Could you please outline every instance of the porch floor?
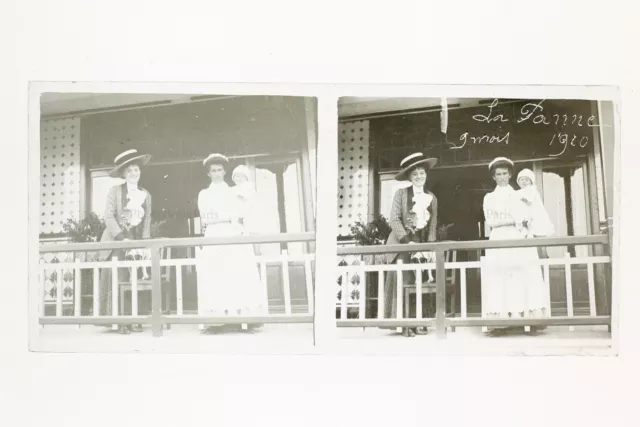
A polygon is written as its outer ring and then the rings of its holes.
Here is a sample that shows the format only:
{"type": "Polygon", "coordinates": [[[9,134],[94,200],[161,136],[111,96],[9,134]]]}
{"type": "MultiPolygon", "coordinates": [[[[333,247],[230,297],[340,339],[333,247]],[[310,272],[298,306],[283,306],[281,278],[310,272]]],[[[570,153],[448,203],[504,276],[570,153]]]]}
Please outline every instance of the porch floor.
{"type": "Polygon", "coordinates": [[[89,325],[83,325],[79,328],[73,325],[47,325],[39,329],[37,338],[30,343],[30,350],[52,352],[139,352],[178,353],[224,353],[229,354],[276,353],[303,354],[313,350],[313,324],[266,324],[259,331],[251,333],[244,331],[225,332],[213,335],[203,334],[196,325],[172,325],[170,330],[163,330],[163,337],[152,337],[151,325],[145,325],[143,332],[122,335],[105,327],[89,325]]]}
{"type": "Polygon", "coordinates": [[[615,356],[611,335],[606,326],[576,326],[574,331],[570,331],[568,326],[553,326],[535,335],[515,334],[499,337],[487,337],[479,327],[458,327],[454,333],[448,330],[446,339],[440,340],[436,337],[435,330],[430,328],[428,334],[407,338],[393,330],[370,327],[364,329],[359,327],[347,328],[338,328],[334,349],[340,353],[363,352],[369,354],[400,355],[467,356],[489,356],[502,355],[561,356],[573,355],[580,356],[615,356]]]}

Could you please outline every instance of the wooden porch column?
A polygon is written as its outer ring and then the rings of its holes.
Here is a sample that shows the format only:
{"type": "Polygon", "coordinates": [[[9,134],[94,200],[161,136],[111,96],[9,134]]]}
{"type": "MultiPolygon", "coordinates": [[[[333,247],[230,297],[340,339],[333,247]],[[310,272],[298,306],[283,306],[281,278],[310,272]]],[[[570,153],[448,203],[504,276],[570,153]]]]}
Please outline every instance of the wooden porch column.
{"type": "MultiPolygon", "coordinates": [[[[600,150],[602,158],[602,166],[604,186],[605,214],[607,221],[607,229],[609,240],[609,254],[613,255],[614,250],[613,246],[615,229],[613,220],[614,202],[614,181],[615,177],[614,168],[614,158],[617,157],[616,137],[614,105],[612,101],[598,101],[598,116],[600,143],[600,150]]],[[[607,311],[611,314],[612,282],[607,285],[607,311]]],[[[612,258],[612,267],[615,261],[612,258]]]]}

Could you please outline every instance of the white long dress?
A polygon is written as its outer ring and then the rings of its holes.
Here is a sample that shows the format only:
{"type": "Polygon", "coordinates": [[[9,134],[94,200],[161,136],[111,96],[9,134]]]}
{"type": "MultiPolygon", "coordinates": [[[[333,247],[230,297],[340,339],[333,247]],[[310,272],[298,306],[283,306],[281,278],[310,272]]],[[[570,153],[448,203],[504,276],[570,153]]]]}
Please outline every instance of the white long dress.
{"type": "MultiPolygon", "coordinates": [[[[537,248],[524,248],[490,249],[486,251],[481,267],[482,305],[483,317],[542,317],[550,315],[547,300],[547,290],[543,277],[541,267],[528,263],[539,260],[537,248]]],[[[524,218],[525,213],[523,205],[516,192],[511,186],[499,187],[485,196],[483,206],[486,222],[491,228],[489,240],[516,239],[522,239],[526,237],[526,230],[522,230],[514,225],[502,226],[497,226],[498,222],[505,219],[512,219],[517,223],[521,223],[524,218]]]]}
{"type": "MultiPolygon", "coordinates": [[[[261,279],[252,244],[248,245],[212,245],[197,249],[198,299],[199,314],[211,316],[260,316],[268,313],[266,294],[266,287],[261,279]]],[[[230,186],[224,183],[213,183],[207,188],[201,191],[198,198],[198,206],[203,225],[210,218],[227,216],[232,218],[231,222],[206,225],[204,232],[205,237],[239,236],[243,233],[237,225],[238,207],[237,199],[230,186]]]]}

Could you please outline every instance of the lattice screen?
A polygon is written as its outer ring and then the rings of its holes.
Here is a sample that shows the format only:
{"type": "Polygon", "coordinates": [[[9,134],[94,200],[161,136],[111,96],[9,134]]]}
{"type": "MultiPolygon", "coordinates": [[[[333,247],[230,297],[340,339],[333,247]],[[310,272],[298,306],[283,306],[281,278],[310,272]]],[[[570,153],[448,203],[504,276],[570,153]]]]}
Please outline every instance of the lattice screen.
{"type": "Polygon", "coordinates": [[[59,233],[63,231],[62,225],[69,218],[78,219],[80,207],[80,118],[70,118],[68,119],[46,120],[41,122],[41,154],[40,196],[41,208],[40,233],[59,233]]]}
{"type": "MultiPolygon", "coordinates": [[[[74,301],[74,273],[72,269],[64,269],[60,270],[52,268],[44,271],[44,278],[40,277],[44,301],[45,305],[52,305],[56,303],[58,291],[62,291],[62,297],[63,309],[66,313],[74,301]]],[[[59,252],[57,253],[48,253],[40,254],[40,263],[55,264],[65,262],[74,262],[74,257],[73,253],[59,252]]],[[[58,244],[67,243],[67,239],[56,241],[49,241],[46,243],[53,243],[58,244]]]]}
{"type": "MultiPolygon", "coordinates": [[[[361,276],[357,273],[356,273],[346,275],[346,295],[348,296],[347,307],[359,306],[360,296],[365,296],[365,291],[361,285],[361,276]]],[[[345,266],[355,266],[363,264],[363,262],[360,255],[348,255],[339,257],[338,266],[342,267],[345,266]]],[[[341,275],[337,278],[336,287],[336,305],[340,306],[342,302],[343,290],[343,282],[345,279],[345,275],[341,275]]]]}
{"type": "Polygon", "coordinates": [[[339,123],[339,152],[338,225],[338,236],[350,236],[350,225],[356,221],[367,222],[368,206],[369,180],[369,121],[339,123]]]}

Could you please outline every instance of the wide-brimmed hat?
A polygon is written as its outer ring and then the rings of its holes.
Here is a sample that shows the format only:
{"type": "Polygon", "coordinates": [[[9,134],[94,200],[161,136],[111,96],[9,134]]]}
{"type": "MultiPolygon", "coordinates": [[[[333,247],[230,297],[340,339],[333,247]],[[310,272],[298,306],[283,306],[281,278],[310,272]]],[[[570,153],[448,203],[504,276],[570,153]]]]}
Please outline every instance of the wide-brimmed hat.
{"type": "Polygon", "coordinates": [[[110,171],[109,175],[112,177],[120,177],[122,170],[127,166],[134,163],[144,167],[147,163],[151,160],[152,156],[148,154],[141,154],[135,149],[130,149],[121,153],[115,157],[114,162],[114,168],[110,171]]]}
{"type": "Polygon", "coordinates": [[[214,164],[221,164],[225,166],[225,169],[229,162],[229,161],[227,157],[221,154],[217,153],[213,153],[208,156],[203,162],[203,166],[205,169],[209,167],[209,165],[214,164]]]}
{"type": "Polygon", "coordinates": [[[435,158],[426,158],[421,152],[417,152],[410,155],[404,158],[400,163],[401,171],[396,175],[395,179],[399,181],[403,181],[408,180],[408,172],[418,165],[422,165],[427,170],[431,169],[436,165],[438,160],[435,158]]]}
{"type": "Polygon", "coordinates": [[[513,173],[514,164],[511,160],[505,157],[497,157],[492,161],[491,161],[488,167],[491,172],[496,168],[501,167],[506,167],[512,171],[513,173]]]}

